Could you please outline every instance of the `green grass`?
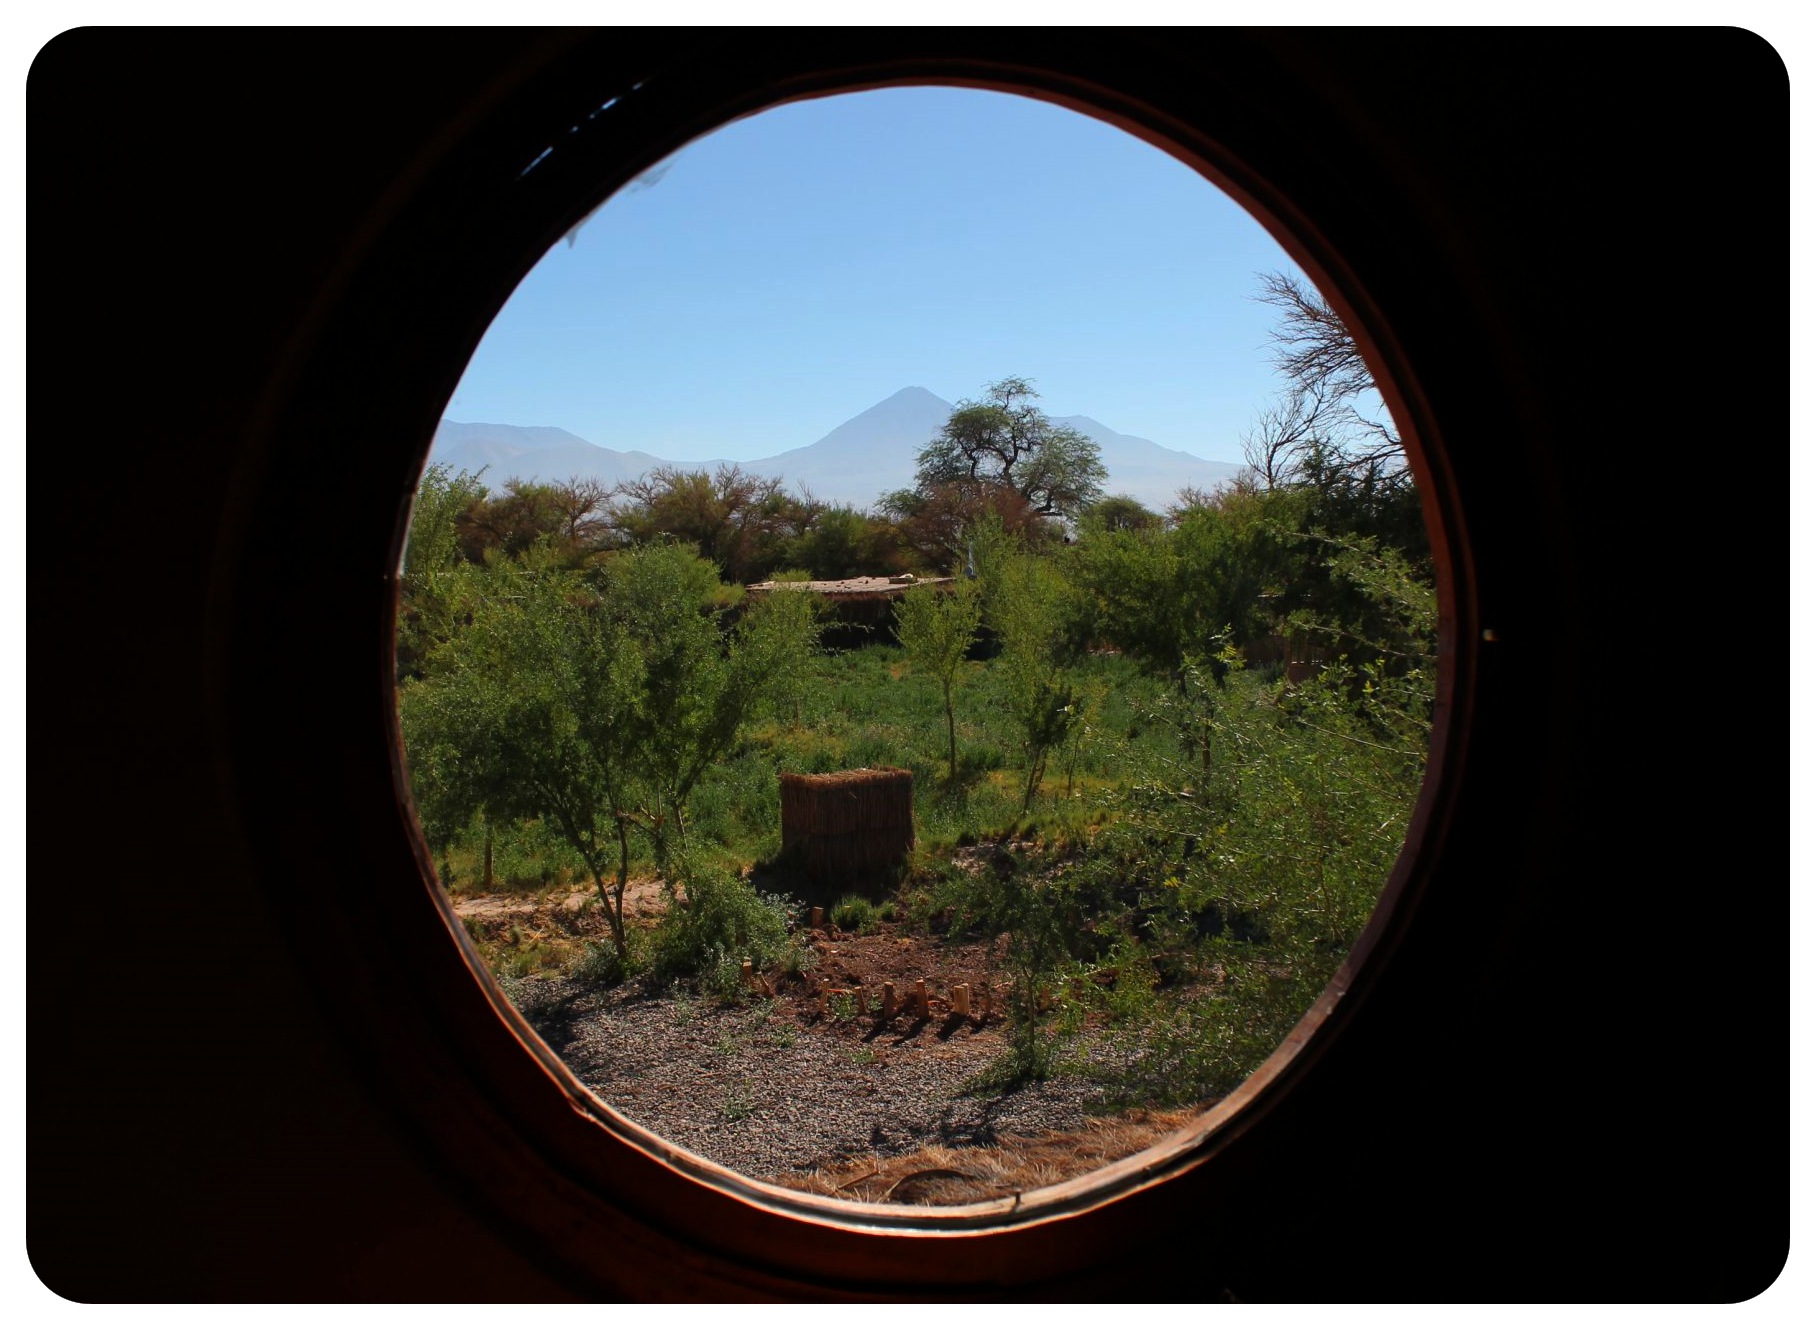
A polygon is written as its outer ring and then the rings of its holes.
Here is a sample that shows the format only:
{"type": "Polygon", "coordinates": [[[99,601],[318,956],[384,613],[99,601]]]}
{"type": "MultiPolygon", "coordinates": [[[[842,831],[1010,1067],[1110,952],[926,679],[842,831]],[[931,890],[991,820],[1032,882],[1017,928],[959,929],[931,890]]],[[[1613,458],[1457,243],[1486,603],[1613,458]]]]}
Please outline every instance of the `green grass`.
{"type": "MultiPolygon", "coordinates": [[[[493,893],[522,895],[540,892],[553,887],[588,887],[592,885],[581,860],[558,834],[538,820],[493,827],[493,893]]],[[[467,896],[485,893],[484,878],[485,829],[476,821],[437,860],[438,878],[452,894],[467,896]]]]}
{"type": "MultiPolygon", "coordinates": [[[[1098,701],[1087,735],[1069,764],[1065,754],[1053,757],[1040,794],[1025,817],[1020,802],[1026,771],[1005,709],[997,662],[966,662],[954,696],[960,769],[957,783],[949,781],[943,706],[936,682],[911,670],[901,648],[881,645],[817,657],[796,709],[760,719],[698,785],[690,807],[690,840],[732,867],[770,861],[780,852],[779,773],[827,773],[869,766],[904,767],[914,772],[917,837],[930,851],[999,837],[1012,830],[1076,830],[1103,820],[1105,806],[1132,771],[1172,745],[1169,734],[1140,720],[1166,689],[1121,656],[1093,656],[1079,668],[1079,676],[1098,701]]],[[[551,829],[533,821],[494,829],[494,891],[521,894],[560,886],[591,886],[581,861],[551,829]]],[[[475,823],[440,857],[444,884],[459,895],[481,891],[484,830],[475,823]]],[[[633,872],[654,872],[646,846],[642,848],[633,872]]]]}
{"type": "MultiPolygon", "coordinates": [[[[900,647],[875,646],[819,657],[795,716],[771,718],[754,729],[731,756],[703,781],[693,806],[693,829],[745,863],[763,861],[779,850],[779,772],[820,773],[874,766],[904,767],[914,771],[917,833],[922,843],[934,848],[999,836],[1025,822],[1020,801],[1025,772],[1005,710],[996,662],[966,662],[954,697],[960,764],[959,781],[949,782],[943,707],[936,682],[911,670],[900,647]]],[[[1036,821],[1085,826],[1143,751],[1171,744],[1170,736],[1142,724],[1140,717],[1165,688],[1120,656],[1089,657],[1078,673],[1099,700],[1088,735],[1071,765],[1072,797],[1066,798],[1067,761],[1056,757],[1030,813],[1036,821]]]]}
{"type": "Polygon", "coordinates": [[[859,895],[852,894],[840,898],[831,909],[829,917],[832,923],[841,930],[854,933],[868,933],[876,931],[878,922],[894,918],[894,907],[892,902],[877,904],[859,895]]]}

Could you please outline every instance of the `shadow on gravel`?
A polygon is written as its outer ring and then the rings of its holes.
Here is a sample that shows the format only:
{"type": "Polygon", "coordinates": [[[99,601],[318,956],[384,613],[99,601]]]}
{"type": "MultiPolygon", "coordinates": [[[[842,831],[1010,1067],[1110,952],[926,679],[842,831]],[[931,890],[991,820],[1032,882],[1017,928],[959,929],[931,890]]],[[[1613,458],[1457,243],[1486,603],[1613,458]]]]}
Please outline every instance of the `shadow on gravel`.
{"type": "Polygon", "coordinates": [[[1000,1095],[989,1099],[974,1099],[967,1103],[956,1103],[946,1106],[932,1124],[932,1138],[939,1144],[951,1147],[989,1147],[997,1145],[1000,1139],[995,1123],[1000,1107],[1000,1095]],[[966,1120],[959,1120],[960,1111],[966,1111],[966,1120]],[[974,1117],[969,1110],[975,1110],[974,1117]]]}

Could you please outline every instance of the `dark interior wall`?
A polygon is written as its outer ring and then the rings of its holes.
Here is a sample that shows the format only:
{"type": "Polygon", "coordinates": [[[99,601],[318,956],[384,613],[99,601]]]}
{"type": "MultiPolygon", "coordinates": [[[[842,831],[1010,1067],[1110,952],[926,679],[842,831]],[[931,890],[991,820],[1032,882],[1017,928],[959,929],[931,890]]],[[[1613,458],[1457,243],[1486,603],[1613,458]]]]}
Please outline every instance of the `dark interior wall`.
{"type": "MultiPolygon", "coordinates": [[[[234,609],[217,592],[231,524],[260,519],[233,502],[249,438],[281,399],[295,349],[344,275],[345,256],[436,136],[499,76],[515,39],[439,46],[427,79],[404,41],[337,35],[66,33],[41,52],[31,72],[30,435],[44,441],[29,459],[30,528],[54,542],[29,559],[31,861],[28,918],[38,932],[87,937],[85,961],[29,960],[29,1253],[46,1285],[73,1299],[349,1299],[405,1287],[448,1298],[555,1295],[529,1261],[497,1243],[363,1093],[269,909],[238,801],[257,796],[257,775],[228,766],[222,641],[234,609]],[[291,38],[309,59],[290,63],[291,38]]],[[[295,545],[299,565],[331,561],[339,533],[325,524],[295,545]]],[[[274,764],[310,764],[308,750],[271,752],[274,764]]],[[[307,614],[294,600],[271,612],[307,614]]]]}
{"type": "MultiPolygon", "coordinates": [[[[1788,908],[1766,821],[1757,678],[1713,678],[1700,642],[1781,615],[1778,450],[1787,433],[1788,80],[1772,50],[1743,32],[1230,34],[1030,34],[996,47],[1141,72],[1170,97],[1222,105],[1374,296],[1420,375],[1468,527],[1472,621],[1469,743],[1437,866],[1346,1032],[1223,1162],[1215,1188],[1179,1194],[1146,1259],[1004,1293],[1133,1298],[1736,1299],[1769,1285],[1789,1245],[1788,908]],[[1596,654],[1608,639],[1645,641],[1638,661],[1596,654]]],[[[501,128],[546,113],[575,69],[660,67],[702,48],[720,62],[811,48],[824,34],[76,33],[42,51],[28,83],[28,1249],[44,1283],[75,1300],[297,1300],[730,1296],[742,1278],[657,1237],[606,1274],[540,1241],[435,1134],[359,1031],[362,1004],[420,1001],[340,935],[404,863],[362,810],[381,804],[383,563],[359,542],[408,489],[401,462],[351,496],[312,463],[310,439],[429,429],[434,415],[368,381],[337,318],[410,262],[404,220],[510,136],[501,128]],[[346,743],[314,723],[339,715],[346,743]]],[[[422,313],[423,356],[472,335],[464,304],[422,313]]]]}

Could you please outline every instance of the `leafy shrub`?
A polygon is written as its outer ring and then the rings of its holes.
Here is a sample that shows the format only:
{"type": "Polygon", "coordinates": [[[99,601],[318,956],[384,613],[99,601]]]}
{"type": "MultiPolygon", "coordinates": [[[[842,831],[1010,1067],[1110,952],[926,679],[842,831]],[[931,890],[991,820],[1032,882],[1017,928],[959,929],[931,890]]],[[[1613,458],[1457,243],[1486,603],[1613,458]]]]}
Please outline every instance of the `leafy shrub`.
{"type": "Polygon", "coordinates": [[[627,966],[612,947],[588,943],[578,958],[571,963],[567,971],[567,977],[588,988],[607,988],[622,982],[627,973],[627,966]]]}
{"type": "Polygon", "coordinates": [[[1105,1089],[1097,1108],[1108,1111],[1133,1106],[1171,1106],[1197,1103],[1227,1095],[1278,1047],[1316,999],[1327,976],[1322,969],[1288,966],[1246,944],[1220,939],[1209,948],[1221,980],[1212,992],[1185,1003],[1154,1003],[1143,1015],[1138,1039],[1113,1072],[1099,1075],[1105,1089]]]}
{"type": "Polygon", "coordinates": [[[955,918],[969,918],[969,903],[974,889],[973,876],[958,864],[943,859],[916,867],[901,900],[908,925],[913,931],[921,933],[945,932],[955,918]]]}
{"type": "Polygon", "coordinates": [[[789,963],[791,949],[790,920],[797,906],[786,898],[758,892],[746,879],[722,868],[693,867],[686,875],[687,900],[673,904],[655,930],[651,950],[651,969],[658,981],[694,977],[702,989],[726,1000],[737,1000],[743,991],[739,979],[742,960],[749,958],[759,969],[776,962],[789,963]]]}
{"type": "Polygon", "coordinates": [[[818,964],[819,955],[798,934],[791,936],[778,962],[785,977],[798,980],[818,964]]]}

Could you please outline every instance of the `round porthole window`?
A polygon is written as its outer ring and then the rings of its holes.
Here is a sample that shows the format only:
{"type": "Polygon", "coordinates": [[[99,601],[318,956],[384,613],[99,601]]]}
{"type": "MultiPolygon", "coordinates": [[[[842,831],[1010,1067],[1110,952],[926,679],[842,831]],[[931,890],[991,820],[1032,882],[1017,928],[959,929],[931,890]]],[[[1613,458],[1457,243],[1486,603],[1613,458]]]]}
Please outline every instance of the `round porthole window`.
{"type": "MultiPolygon", "coordinates": [[[[396,683],[405,768],[427,856],[473,954],[567,1078],[686,1166],[895,1218],[999,1222],[1090,1196],[1104,1169],[1173,1155],[1332,997],[1401,854],[1427,768],[1439,675],[1437,578],[1415,470],[1357,335],[1312,280],[1251,215],[1175,157],[1070,109],[978,88],[896,87],[793,103],[738,120],[638,173],[548,250],[488,328],[436,430],[400,564],[396,683]]],[[[599,108],[600,132],[632,110],[637,92],[599,108]]]]}
{"type": "MultiPolygon", "coordinates": [[[[296,438],[358,409],[377,502],[347,517],[349,533],[384,531],[383,665],[384,751],[347,741],[346,827],[273,826],[315,889],[308,926],[325,984],[400,1109],[538,1255],[602,1290],[669,1297],[681,1277],[715,1293],[1097,1287],[1132,1246],[1214,1233],[1260,1157],[1290,1148],[1290,1110],[1404,932],[1458,743],[1460,545],[1421,397],[1366,292],[1292,200],[1322,179],[1278,126],[1189,78],[983,50],[908,54],[853,33],[847,48],[617,68],[592,45],[525,84],[423,176],[346,293],[286,428],[296,438]],[[370,874],[335,872],[345,843],[370,874]]],[[[260,658],[299,667],[313,643],[359,637],[287,622],[256,638],[260,658]]]]}

